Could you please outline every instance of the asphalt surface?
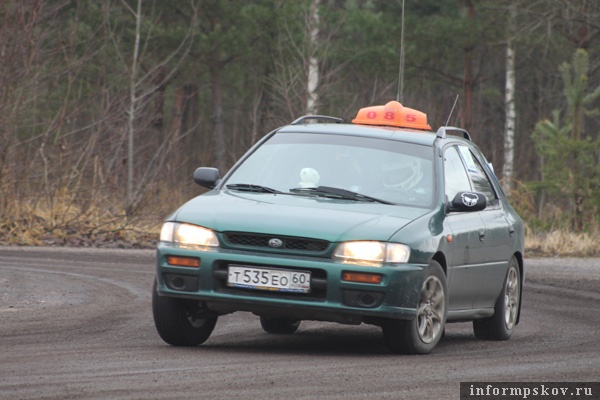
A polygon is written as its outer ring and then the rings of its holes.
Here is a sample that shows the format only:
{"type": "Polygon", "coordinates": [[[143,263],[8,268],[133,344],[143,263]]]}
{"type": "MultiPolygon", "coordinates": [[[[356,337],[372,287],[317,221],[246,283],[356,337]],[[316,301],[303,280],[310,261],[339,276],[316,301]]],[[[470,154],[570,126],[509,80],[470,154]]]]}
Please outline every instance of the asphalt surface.
{"type": "Polygon", "coordinates": [[[470,323],[449,324],[443,339],[431,355],[423,356],[391,355],[383,344],[379,328],[365,325],[353,326],[304,321],[295,335],[271,335],[263,332],[257,317],[244,312],[221,317],[212,335],[204,345],[196,348],[174,348],[163,343],[155,331],[151,313],[151,292],[154,252],[145,250],[103,250],[0,247],[0,399],[367,399],[459,399],[459,381],[523,382],[600,381],[600,259],[526,259],[526,275],[521,322],[510,340],[505,342],[488,342],[475,339],[470,323]]]}

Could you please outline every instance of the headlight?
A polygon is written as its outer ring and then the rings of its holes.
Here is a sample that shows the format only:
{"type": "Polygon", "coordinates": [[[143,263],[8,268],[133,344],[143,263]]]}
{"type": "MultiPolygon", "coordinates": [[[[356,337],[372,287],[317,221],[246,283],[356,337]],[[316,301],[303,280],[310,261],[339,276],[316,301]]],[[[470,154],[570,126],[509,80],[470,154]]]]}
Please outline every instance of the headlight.
{"type": "Polygon", "coordinates": [[[337,247],[334,253],[334,257],[349,263],[355,262],[371,264],[375,265],[383,263],[404,263],[408,261],[410,254],[410,249],[407,245],[395,243],[390,243],[374,241],[355,241],[342,243],[337,247]]]}
{"type": "Polygon", "coordinates": [[[212,230],[198,226],[189,224],[172,222],[165,222],[161,230],[160,240],[164,242],[178,243],[184,245],[205,246],[216,247],[220,245],[215,234],[212,230]]]}

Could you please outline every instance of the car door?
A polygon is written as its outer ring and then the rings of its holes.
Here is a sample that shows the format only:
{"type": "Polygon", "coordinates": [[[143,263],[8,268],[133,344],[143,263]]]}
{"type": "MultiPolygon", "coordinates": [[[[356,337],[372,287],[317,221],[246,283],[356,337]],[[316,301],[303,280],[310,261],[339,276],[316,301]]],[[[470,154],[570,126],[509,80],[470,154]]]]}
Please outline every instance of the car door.
{"type": "MultiPolygon", "coordinates": [[[[481,280],[478,285],[479,291],[473,304],[473,308],[493,307],[497,297],[500,292],[508,266],[508,262],[511,256],[511,232],[505,211],[500,200],[498,191],[493,183],[490,171],[483,167],[483,157],[475,155],[477,151],[466,146],[458,146],[459,151],[465,163],[474,191],[485,194],[487,203],[486,209],[480,212],[484,227],[484,231],[480,235],[480,240],[485,250],[485,258],[477,268],[481,270],[477,274],[481,280]]],[[[514,234],[514,227],[512,233],[514,234]]]]}
{"type": "MultiPolygon", "coordinates": [[[[476,297],[479,293],[479,286],[482,279],[482,266],[486,260],[484,243],[480,240],[480,236],[485,233],[485,227],[480,211],[450,211],[445,218],[446,229],[451,233],[451,240],[448,247],[450,250],[447,256],[448,272],[449,310],[467,310],[472,308],[476,297]]],[[[444,188],[447,202],[455,197],[457,193],[474,191],[465,164],[456,145],[444,148],[444,188]]]]}

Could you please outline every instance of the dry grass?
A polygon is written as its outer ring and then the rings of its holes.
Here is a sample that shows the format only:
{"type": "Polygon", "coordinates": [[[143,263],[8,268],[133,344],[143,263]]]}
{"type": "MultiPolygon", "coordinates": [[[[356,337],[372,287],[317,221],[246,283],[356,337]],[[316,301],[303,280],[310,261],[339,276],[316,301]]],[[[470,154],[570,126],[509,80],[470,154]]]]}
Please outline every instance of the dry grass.
{"type": "Polygon", "coordinates": [[[101,207],[89,205],[83,207],[61,198],[55,198],[51,201],[38,199],[28,202],[12,202],[7,204],[0,222],[0,245],[66,246],[100,247],[139,248],[149,248],[154,247],[157,241],[162,219],[162,215],[152,215],[143,219],[140,215],[128,218],[122,213],[115,213],[108,207],[101,207]]]}
{"type": "Polygon", "coordinates": [[[595,257],[600,256],[600,236],[595,234],[583,233],[577,233],[561,230],[550,231],[552,232],[540,233],[531,233],[527,234],[525,240],[526,256],[563,257],[595,257]]]}
{"type": "Polygon", "coordinates": [[[510,193],[510,201],[512,205],[526,223],[525,240],[525,257],[539,256],[546,257],[587,257],[600,256],[600,238],[598,224],[592,218],[589,222],[588,228],[591,233],[576,233],[565,227],[572,226],[572,216],[564,211],[564,206],[547,201],[543,210],[543,215],[539,215],[534,193],[526,184],[516,180],[512,182],[514,188],[510,193]]]}

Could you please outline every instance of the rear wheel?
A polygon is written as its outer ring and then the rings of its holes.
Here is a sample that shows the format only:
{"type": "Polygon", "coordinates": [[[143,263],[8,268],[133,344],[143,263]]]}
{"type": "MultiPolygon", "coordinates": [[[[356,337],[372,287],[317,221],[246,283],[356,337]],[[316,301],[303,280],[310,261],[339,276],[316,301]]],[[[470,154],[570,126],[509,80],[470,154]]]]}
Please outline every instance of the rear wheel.
{"type": "Polygon", "coordinates": [[[493,316],[488,318],[473,321],[473,327],[475,335],[478,339],[489,340],[507,340],[512,336],[513,329],[517,322],[520,308],[521,290],[521,284],[518,260],[514,256],[510,261],[502,292],[499,297],[495,305],[495,311],[493,316]]]}
{"type": "Polygon", "coordinates": [[[432,261],[429,266],[425,279],[420,292],[420,297],[416,317],[411,321],[397,320],[391,320],[383,325],[383,333],[386,344],[393,353],[412,354],[428,354],[437,344],[443,335],[446,321],[448,297],[445,275],[439,263],[432,261]]]}
{"type": "Polygon", "coordinates": [[[293,320],[288,318],[282,317],[273,317],[269,318],[260,316],[260,322],[262,327],[265,332],[273,334],[293,334],[298,328],[300,324],[301,320],[293,320]]]}
{"type": "Polygon", "coordinates": [[[152,298],[153,314],[155,326],[160,336],[165,342],[174,346],[196,346],[205,342],[211,334],[215,326],[218,317],[211,314],[207,309],[200,307],[198,301],[159,296],[156,290],[156,280],[153,285],[153,294],[152,298]]]}

